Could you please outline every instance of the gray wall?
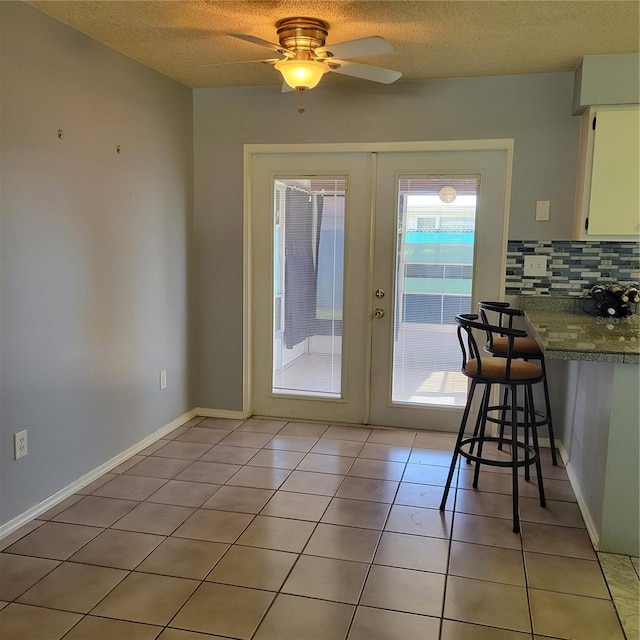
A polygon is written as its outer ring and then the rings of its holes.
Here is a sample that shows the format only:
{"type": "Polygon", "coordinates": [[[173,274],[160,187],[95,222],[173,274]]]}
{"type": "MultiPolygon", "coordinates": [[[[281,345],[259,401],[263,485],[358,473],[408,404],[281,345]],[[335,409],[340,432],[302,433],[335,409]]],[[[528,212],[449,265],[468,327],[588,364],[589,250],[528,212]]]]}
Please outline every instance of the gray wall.
{"type": "Polygon", "coordinates": [[[579,121],[571,116],[572,74],[561,74],[399,83],[388,87],[362,82],[321,86],[304,97],[306,113],[298,114],[298,96],[280,93],[277,79],[271,87],[196,91],[192,92],[20,3],[0,2],[1,109],[0,114],[1,225],[0,230],[0,523],[5,522],[100,465],[194,406],[242,410],[242,144],[249,143],[416,141],[513,137],[515,150],[510,238],[519,239],[570,239],[577,160],[579,121]],[[26,427],[29,432],[29,456],[19,461],[12,460],[12,434],[26,427]],[[534,222],[535,200],[551,200],[551,222],[534,222]],[[158,391],[158,371],[167,368],[170,388],[158,391]]]}
{"type": "Polygon", "coordinates": [[[607,468],[607,447],[611,408],[614,365],[606,362],[579,362],[573,361],[568,364],[565,382],[562,386],[567,390],[567,407],[561,437],[583,497],[599,534],[601,532],[605,483],[604,481],[607,468]]]}
{"type": "Polygon", "coordinates": [[[640,95],[640,60],[637,52],[628,54],[602,55],[594,55],[584,56],[575,73],[573,108],[573,113],[582,114],[589,106],[598,105],[615,105],[638,104],[640,95]]]}
{"type": "Polygon", "coordinates": [[[383,86],[365,82],[321,85],[304,96],[305,113],[298,114],[299,99],[295,93],[281,94],[276,76],[272,87],[229,89],[200,89],[194,91],[194,135],[197,320],[196,405],[233,411],[242,409],[242,150],[245,143],[364,142],[500,138],[515,138],[511,210],[510,239],[571,239],[578,153],[579,119],[572,117],[573,73],[412,82],[383,86]],[[536,200],[551,200],[550,222],[535,222],[536,200]]]}
{"type": "Polygon", "coordinates": [[[0,383],[0,523],[4,523],[136,443],[194,406],[191,386],[189,351],[189,261],[192,226],[192,91],[128,59],[23,4],[2,2],[0,8],[1,109],[0,114],[1,222],[0,383]],[[24,459],[13,461],[12,433],[27,428],[30,454],[24,459]],[[169,389],[159,392],[159,370],[168,369],[169,389]],[[63,140],[58,140],[57,129],[64,130],[63,140]]]}

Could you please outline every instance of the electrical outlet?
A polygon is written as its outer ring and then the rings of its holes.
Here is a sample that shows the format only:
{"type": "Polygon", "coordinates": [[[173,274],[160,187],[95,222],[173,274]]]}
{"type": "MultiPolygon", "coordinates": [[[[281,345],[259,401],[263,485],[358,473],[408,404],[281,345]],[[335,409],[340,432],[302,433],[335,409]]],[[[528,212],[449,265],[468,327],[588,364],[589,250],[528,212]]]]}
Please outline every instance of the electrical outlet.
{"type": "Polygon", "coordinates": [[[167,370],[164,370],[160,371],[160,390],[165,390],[167,387],[167,370]]]}
{"type": "Polygon", "coordinates": [[[547,276],[547,262],[548,256],[532,255],[525,255],[524,260],[524,276],[526,277],[547,276]]]}
{"type": "Polygon", "coordinates": [[[14,455],[15,461],[27,455],[28,454],[27,437],[27,430],[23,430],[14,434],[14,455]]]}

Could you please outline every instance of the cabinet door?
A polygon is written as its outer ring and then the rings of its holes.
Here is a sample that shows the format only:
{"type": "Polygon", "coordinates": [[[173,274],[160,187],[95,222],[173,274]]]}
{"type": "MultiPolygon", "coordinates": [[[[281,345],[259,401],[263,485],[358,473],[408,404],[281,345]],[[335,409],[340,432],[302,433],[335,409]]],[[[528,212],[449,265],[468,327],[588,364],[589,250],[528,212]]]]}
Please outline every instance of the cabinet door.
{"type": "Polygon", "coordinates": [[[596,112],[596,119],[589,207],[588,235],[622,235],[637,236],[640,232],[640,118],[638,108],[624,110],[604,110],[596,112]]]}

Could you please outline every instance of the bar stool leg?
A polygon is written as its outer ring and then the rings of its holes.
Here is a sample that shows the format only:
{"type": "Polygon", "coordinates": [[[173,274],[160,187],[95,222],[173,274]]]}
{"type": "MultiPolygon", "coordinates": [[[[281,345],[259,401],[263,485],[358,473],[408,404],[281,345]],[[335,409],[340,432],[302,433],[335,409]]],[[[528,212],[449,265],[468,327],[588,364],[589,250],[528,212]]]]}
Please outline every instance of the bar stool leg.
{"type": "Polygon", "coordinates": [[[517,397],[515,391],[515,385],[510,385],[511,396],[512,440],[512,489],[513,511],[513,532],[518,534],[520,530],[519,515],[518,484],[518,469],[517,424],[517,397]]]}
{"type": "Polygon", "coordinates": [[[545,402],[545,409],[548,422],[548,430],[551,449],[552,464],[557,467],[557,458],[554,435],[552,417],[546,370],[544,355],[540,360],[540,362],[543,374],[543,386],[545,402]]]}
{"type": "MultiPolygon", "coordinates": [[[[477,437],[480,430],[481,423],[484,419],[486,421],[487,412],[482,409],[485,405],[485,398],[488,406],[488,397],[489,389],[490,385],[485,385],[481,402],[480,409],[477,415],[473,433],[473,438],[477,437]]],[[[469,453],[473,455],[475,447],[475,442],[472,442],[470,446],[469,453]]],[[[467,464],[471,464],[471,460],[467,458],[466,460],[467,464]]]]}
{"type": "MultiPolygon", "coordinates": [[[[529,430],[534,428],[535,415],[533,401],[529,399],[529,395],[528,391],[531,389],[531,385],[526,385],[526,387],[523,391],[524,423],[524,442],[526,447],[529,447],[529,430]],[[533,421],[529,423],[528,418],[529,415],[533,416],[533,421]]],[[[525,481],[530,482],[530,466],[528,463],[529,457],[529,453],[527,448],[525,448],[525,460],[527,463],[525,466],[525,481]]]]}
{"type": "MultiPolygon", "coordinates": [[[[508,400],[509,388],[505,385],[504,387],[503,398],[501,406],[502,407],[501,411],[499,437],[500,439],[504,438],[504,434],[506,419],[508,400]]],[[[498,450],[502,451],[503,445],[501,441],[498,445],[498,450]]]]}
{"type": "Polygon", "coordinates": [[[527,394],[529,401],[530,412],[529,416],[534,447],[537,456],[536,463],[536,468],[537,480],[540,502],[541,507],[546,507],[546,500],[544,492],[540,452],[538,439],[537,428],[535,423],[536,419],[533,401],[533,393],[531,385],[527,385],[527,394]]]}
{"type": "MultiPolygon", "coordinates": [[[[479,433],[473,435],[478,437],[479,435],[477,457],[482,459],[483,441],[485,434],[487,421],[486,420],[490,398],[491,384],[486,384],[480,413],[481,419],[479,433]]],[[[472,485],[475,490],[478,486],[478,482],[481,463],[476,460],[475,465],[474,476],[472,485]]]]}
{"type": "Polygon", "coordinates": [[[468,398],[465,407],[453,454],[452,460],[439,509],[441,511],[445,510],[446,503],[458,456],[460,448],[460,444],[464,436],[464,433],[476,387],[477,382],[474,378],[471,382],[468,398]]]}

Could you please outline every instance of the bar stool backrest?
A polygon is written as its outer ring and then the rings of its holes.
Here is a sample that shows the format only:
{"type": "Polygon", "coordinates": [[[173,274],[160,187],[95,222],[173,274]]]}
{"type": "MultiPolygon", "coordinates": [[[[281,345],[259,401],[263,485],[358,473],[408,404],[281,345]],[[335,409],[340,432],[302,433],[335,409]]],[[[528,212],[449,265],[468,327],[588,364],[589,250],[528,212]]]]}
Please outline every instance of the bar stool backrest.
{"type": "MultiPolygon", "coordinates": [[[[478,307],[483,324],[498,326],[511,329],[513,328],[513,318],[524,315],[521,310],[511,308],[508,302],[484,301],[478,302],[478,307]],[[487,312],[492,313],[491,317],[487,316],[487,312]]],[[[493,350],[493,342],[494,334],[491,332],[487,332],[487,348],[489,351],[493,350]]],[[[502,333],[499,335],[503,336],[506,334],[502,333]]]]}
{"type": "Polygon", "coordinates": [[[484,332],[489,336],[506,336],[508,341],[505,368],[505,381],[510,380],[511,363],[513,359],[513,349],[515,337],[526,337],[526,331],[498,325],[492,325],[479,321],[478,314],[458,314],[455,319],[458,325],[457,333],[462,353],[462,364],[461,371],[469,376],[467,366],[470,361],[477,361],[475,377],[482,378],[482,361],[481,352],[473,333],[474,329],[484,332]]]}

